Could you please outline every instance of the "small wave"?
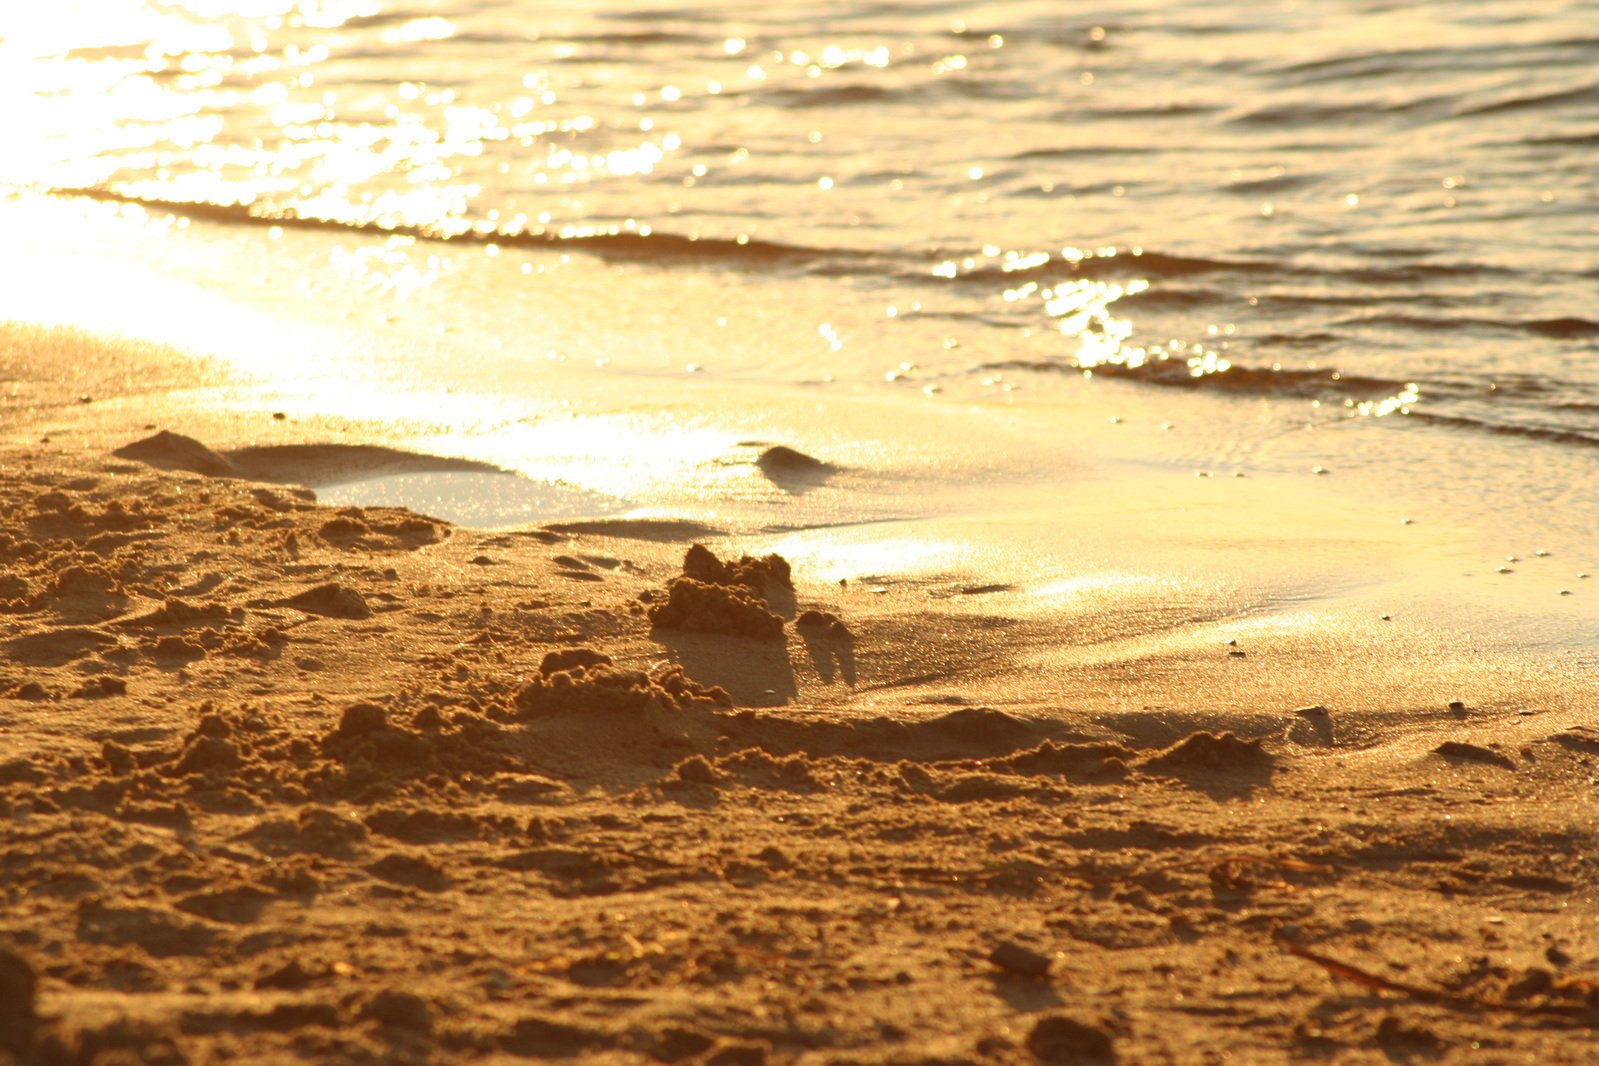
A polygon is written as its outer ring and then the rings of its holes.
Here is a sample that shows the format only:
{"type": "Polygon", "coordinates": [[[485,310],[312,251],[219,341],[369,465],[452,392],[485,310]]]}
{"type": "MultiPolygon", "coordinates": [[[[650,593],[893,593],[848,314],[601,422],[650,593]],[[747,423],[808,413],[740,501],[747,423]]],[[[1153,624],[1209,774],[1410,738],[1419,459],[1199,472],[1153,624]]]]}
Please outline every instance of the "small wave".
{"type": "Polygon", "coordinates": [[[1518,143],[1535,146],[1587,147],[1599,145],[1599,131],[1582,134],[1546,136],[1522,138],[1518,143]]]}
{"type": "Polygon", "coordinates": [[[104,202],[123,203],[205,221],[236,224],[347,231],[457,243],[578,250],[603,258],[646,261],[687,260],[764,265],[861,258],[865,252],[848,249],[823,249],[752,239],[711,238],[663,232],[642,233],[623,230],[571,232],[541,230],[507,231],[472,227],[446,231],[427,226],[343,220],[297,214],[292,208],[268,208],[254,205],[172,200],[129,195],[102,188],[51,189],[52,195],[88,198],[104,202]]]}
{"type": "Polygon", "coordinates": [[[1068,272],[1073,276],[1098,280],[1119,278],[1170,279],[1219,272],[1255,274],[1269,272],[1288,272],[1278,264],[1257,261],[1209,259],[1143,250],[1131,250],[1081,256],[1061,255],[1040,256],[1025,260],[1002,260],[938,275],[959,283],[986,286],[1012,286],[1017,278],[1044,273],[1068,272]]]}
{"type": "Polygon", "coordinates": [[[1477,276],[1515,274],[1515,270],[1483,264],[1454,262],[1450,263],[1412,264],[1324,271],[1328,276],[1359,283],[1389,284],[1472,278],[1477,276]]]}
{"type": "Polygon", "coordinates": [[[1221,187],[1221,191],[1236,195],[1255,196],[1263,194],[1280,193],[1302,188],[1308,186],[1321,179],[1316,176],[1301,174],[1283,174],[1257,179],[1236,181],[1221,187]]]}
{"type": "Polygon", "coordinates": [[[1414,383],[1366,375],[1348,374],[1334,370],[1258,367],[1231,363],[1226,369],[1196,373],[1182,358],[1154,359],[1138,365],[1109,363],[1087,368],[1074,364],[1051,361],[1010,361],[979,366],[978,371],[1024,371],[1079,374],[1089,370],[1095,376],[1176,388],[1216,390],[1229,393],[1308,399],[1348,399],[1355,402],[1375,402],[1414,390],[1414,383]]]}
{"type": "Polygon", "coordinates": [[[1341,126],[1409,112],[1446,102],[1449,98],[1440,96],[1385,103],[1362,101],[1333,105],[1309,104],[1286,104],[1261,107],[1234,115],[1227,120],[1230,124],[1252,127],[1288,127],[1317,128],[1341,126]]]}
{"type": "Polygon", "coordinates": [[[1513,97],[1457,112],[1460,117],[1470,117],[1546,108],[1571,103],[1599,102],[1599,83],[1573,89],[1527,96],[1513,97]]]}
{"type": "Polygon", "coordinates": [[[1360,315],[1334,324],[1341,326],[1364,325],[1386,325],[1421,331],[1448,332],[1467,330],[1492,330],[1523,333],[1554,339],[1581,339],[1599,336],[1599,322],[1573,317],[1532,320],[1513,320],[1395,314],[1360,315]]]}
{"type": "Polygon", "coordinates": [[[1520,328],[1540,336],[1559,338],[1586,338],[1599,337],[1599,322],[1575,317],[1562,317],[1553,319],[1535,320],[1519,323],[1520,328]]]}
{"type": "Polygon", "coordinates": [[[1078,122],[1099,119],[1114,121],[1134,121],[1190,118],[1215,113],[1222,108],[1210,105],[1173,103],[1164,105],[1111,107],[1105,108],[1075,108],[1060,112],[1056,117],[1063,121],[1078,122]]]}
{"type": "Polygon", "coordinates": [[[1420,49],[1355,53],[1346,55],[1328,56],[1267,67],[1263,72],[1282,79],[1291,84],[1368,80],[1395,74],[1413,75],[1424,59],[1436,64],[1438,58],[1450,59],[1456,54],[1448,50],[1434,49],[1420,49]]]}
{"type": "Polygon", "coordinates": [[[791,109],[835,107],[882,103],[893,100],[903,94],[899,90],[866,84],[847,84],[811,89],[785,89],[763,93],[763,101],[791,109]]]}
{"type": "Polygon", "coordinates": [[[1064,160],[1068,161],[1089,157],[1131,155],[1146,155],[1172,152],[1171,148],[1165,145],[1129,144],[1119,145],[1079,145],[1067,147],[1031,149],[1011,154],[1009,158],[1017,162],[1064,160]]]}
{"type": "Polygon", "coordinates": [[[1479,432],[1579,447],[1599,447],[1599,436],[1574,430],[1553,427],[1505,422],[1493,422],[1467,416],[1426,412],[1412,412],[1411,417],[1423,424],[1443,428],[1479,432]]]}
{"type": "Polygon", "coordinates": [[[664,31],[634,31],[584,34],[564,34],[554,39],[563,44],[612,44],[625,45],[683,44],[701,46],[705,43],[705,35],[664,31]]]}

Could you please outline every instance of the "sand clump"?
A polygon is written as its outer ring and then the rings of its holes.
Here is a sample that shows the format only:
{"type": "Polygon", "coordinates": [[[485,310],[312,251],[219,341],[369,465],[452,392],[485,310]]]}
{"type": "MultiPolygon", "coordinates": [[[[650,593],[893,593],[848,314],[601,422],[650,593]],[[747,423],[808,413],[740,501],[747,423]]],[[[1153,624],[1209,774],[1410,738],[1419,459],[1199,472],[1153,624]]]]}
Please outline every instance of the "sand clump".
{"type": "Polygon", "coordinates": [[[793,592],[791,568],[787,561],[774,553],[758,559],[747,555],[735,562],[721,560],[701,544],[695,544],[688,549],[683,562],[683,575],[669,583],[666,602],[650,607],[647,613],[652,625],[659,629],[736,636],[759,640],[779,641],[784,639],[784,619],[769,609],[769,599],[782,590],[793,592]]]}
{"type": "Polygon", "coordinates": [[[784,620],[768,610],[763,599],[739,587],[706,583],[687,577],[680,577],[670,583],[667,602],[649,607],[648,616],[653,626],[659,629],[742,637],[764,641],[780,641],[784,639],[784,620]]]}
{"type": "Polygon", "coordinates": [[[697,708],[732,707],[732,698],[721,687],[697,685],[678,668],[668,668],[652,676],[640,670],[617,669],[609,657],[584,647],[551,653],[541,663],[539,675],[516,694],[515,705],[520,713],[531,716],[598,713],[641,714],[650,711],[674,712],[697,708]]]}
{"type": "Polygon", "coordinates": [[[694,544],[687,551],[683,564],[684,576],[709,585],[746,587],[765,601],[771,592],[780,589],[793,590],[791,565],[779,555],[771,554],[758,558],[744,555],[737,561],[722,561],[701,544],[694,544]]]}

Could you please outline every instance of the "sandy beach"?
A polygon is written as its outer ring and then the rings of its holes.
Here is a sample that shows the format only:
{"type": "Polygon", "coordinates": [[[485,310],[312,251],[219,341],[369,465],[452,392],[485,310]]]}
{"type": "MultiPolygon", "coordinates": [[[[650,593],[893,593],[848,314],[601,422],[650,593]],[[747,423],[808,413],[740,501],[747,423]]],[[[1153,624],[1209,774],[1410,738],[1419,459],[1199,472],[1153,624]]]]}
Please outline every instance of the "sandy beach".
{"type": "MultiPolygon", "coordinates": [[[[1219,640],[1202,617],[1128,644],[1088,639],[1084,611],[984,607],[1007,593],[975,568],[840,574],[794,535],[734,536],[689,522],[623,517],[481,532],[394,507],[322,505],[300,482],[331,467],[397,474],[473,464],[353,443],[230,447],[152,425],[128,433],[128,414],[69,380],[27,385],[28,414],[8,422],[0,516],[0,856],[6,904],[0,1044],[12,1062],[507,1062],[541,1058],[628,1062],[1577,1062],[1597,1021],[1592,788],[1599,738],[1570,679],[1501,676],[1495,688],[1443,653],[1399,663],[1318,664],[1318,646],[1292,627],[1219,640]],[[1106,694],[1134,674],[1144,703],[1128,707],[1106,694]]],[[[11,364],[93,343],[79,334],[14,331],[11,364]]],[[[815,472],[798,449],[767,449],[754,466],[771,480],[815,472]]]]}
{"type": "Polygon", "coordinates": [[[80,0],[0,10],[0,1066],[598,1062],[650,1066],[1150,1064],[1583,1064],[1599,1060],[1599,544],[1599,318],[1594,311],[1597,38],[1588,0],[1260,5],[1224,0],[741,3],[319,0],[80,0]]]}

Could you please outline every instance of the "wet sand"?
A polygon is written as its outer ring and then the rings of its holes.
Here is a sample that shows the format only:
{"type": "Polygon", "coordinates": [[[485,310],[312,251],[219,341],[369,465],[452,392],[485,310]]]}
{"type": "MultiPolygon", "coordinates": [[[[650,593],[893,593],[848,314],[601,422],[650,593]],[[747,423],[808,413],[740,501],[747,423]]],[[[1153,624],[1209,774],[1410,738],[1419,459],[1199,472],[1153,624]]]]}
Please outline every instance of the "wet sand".
{"type": "Polygon", "coordinates": [[[978,569],[839,575],[794,535],[706,537],[704,528],[622,520],[484,533],[393,507],[326,507],[294,482],[298,463],[349,463],[353,444],[244,453],[174,431],[130,452],[45,441],[37,414],[8,426],[0,516],[0,858],[7,914],[0,960],[0,1055],[17,1062],[217,1061],[997,1062],[1580,1061],[1599,1021],[1592,786],[1598,743],[1580,677],[1504,678],[1492,690],[1445,653],[1397,662],[1324,664],[1302,629],[1222,639],[1202,618],[1120,644],[1097,633],[1139,613],[1055,608],[978,569]],[[1370,673],[1412,678],[1385,703],[1370,673]]]}

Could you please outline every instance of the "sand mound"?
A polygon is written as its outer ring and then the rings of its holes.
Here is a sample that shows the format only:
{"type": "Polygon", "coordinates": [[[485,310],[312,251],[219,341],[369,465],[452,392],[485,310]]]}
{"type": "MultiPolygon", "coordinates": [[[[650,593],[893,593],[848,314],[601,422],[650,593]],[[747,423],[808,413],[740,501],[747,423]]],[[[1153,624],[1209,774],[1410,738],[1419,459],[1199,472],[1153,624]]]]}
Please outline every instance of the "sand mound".
{"type": "Polygon", "coordinates": [[[641,671],[614,668],[609,658],[589,649],[572,649],[547,655],[539,675],[515,696],[515,706],[524,716],[537,717],[567,714],[617,713],[642,714],[651,711],[676,712],[697,708],[732,707],[732,699],[722,688],[697,685],[679,669],[669,668],[653,677],[641,671]]]}
{"type": "Polygon", "coordinates": [[[168,597],[161,606],[147,613],[119,620],[114,625],[120,628],[183,629],[198,626],[216,626],[238,618],[243,614],[242,609],[231,609],[220,603],[195,604],[178,597],[168,597]]]}
{"type": "Polygon", "coordinates": [[[1269,786],[1277,761],[1265,750],[1261,739],[1245,740],[1230,732],[1215,734],[1200,730],[1138,763],[1138,769],[1146,772],[1170,775],[1218,800],[1246,796],[1256,788],[1269,786]]]}
{"type": "Polygon", "coordinates": [[[1250,769],[1271,768],[1274,759],[1264,749],[1261,740],[1244,740],[1229,732],[1218,734],[1198,731],[1145,760],[1141,765],[1143,769],[1174,772],[1189,771],[1235,771],[1250,769]]]}
{"type": "Polygon", "coordinates": [[[543,531],[558,535],[585,534],[646,541],[678,542],[693,537],[710,537],[722,535],[725,531],[696,521],[683,519],[618,518],[589,520],[547,524],[543,531]]]}
{"type": "Polygon", "coordinates": [[[833,465],[792,448],[782,445],[775,445],[765,449],[756,460],[756,464],[764,470],[774,470],[788,472],[820,472],[836,469],[833,465]]]}
{"type": "Polygon", "coordinates": [[[1031,775],[1060,775],[1070,778],[1119,779],[1125,776],[1134,753],[1120,744],[1108,743],[1072,744],[1045,740],[1037,746],[988,763],[992,769],[1031,775]]]}
{"type": "Polygon", "coordinates": [[[118,457],[135,460],[161,469],[186,471],[208,476],[239,477],[243,475],[228,459],[195,439],[163,430],[154,435],[116,449],[112,454],[118,457]]]}
{"type": "Polygon", "coordinates": [[[273,601],[274,605],[291,607],[310,613],[331,617],[361,620],[371,617],[371,610],[364,596],[358,591],[335,582],[331,582],[307,589],[293,596],[273,601]]]}
{"type": "Polygon", "coordinates": [[[793,590],[791,565],[779,555],[771,554],[758,558],[745,555],[735,562],[721,560],[701,544],[694,544],[687,551],[683,565],[683,575],[705,584],[721,586],[740,586],[748,589],[764,600],[768,597],[768,592],[777,588],[793,590]]]}
{"type": "Polygon", "coordinates": [[[184,471],[214,477],[229,477],[287,484],[334,484],[387,474],[464,471],[506,473],[498,467],[478,461],[421,454],[374,445],[308,444],[252,446],[219,453],[194,438],[164,430],[117,449],[111,454],[162,469],[184,471]]]}
{"type": "Polygon", "coordinates": [[[667,602],[650,607],[648,615],[653,627],[662,629],[745,637],[757,640],[781,641],[784,637],[783,619],[768,610],[763,599],[739,585],[709,584],[690,577],[680,577],[669,585],[667,602]]]}
{"type": "Polygon", "coordinates": [[[576,669],[586,670],[599,666],[611,666],[613,661],[609,656],[586,647],[576,647],[551,652],[546,654],[540,664],[539,673],[541,677],[548,678],[554,673],[576,669]]]}

